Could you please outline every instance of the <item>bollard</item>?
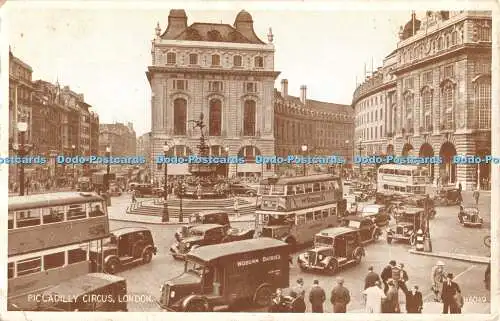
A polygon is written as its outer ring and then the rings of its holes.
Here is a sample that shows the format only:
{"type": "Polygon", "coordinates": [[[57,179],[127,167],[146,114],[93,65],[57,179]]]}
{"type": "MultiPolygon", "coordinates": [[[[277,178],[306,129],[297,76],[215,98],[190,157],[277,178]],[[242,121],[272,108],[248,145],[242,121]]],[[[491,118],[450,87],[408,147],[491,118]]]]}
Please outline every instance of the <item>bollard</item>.
{"type": "Polygon", "coordinates": [[[420,228],[417,232],[416,239],[416,250],[419,251],[424,251],[424,237],[423,232],[420,228]]]}

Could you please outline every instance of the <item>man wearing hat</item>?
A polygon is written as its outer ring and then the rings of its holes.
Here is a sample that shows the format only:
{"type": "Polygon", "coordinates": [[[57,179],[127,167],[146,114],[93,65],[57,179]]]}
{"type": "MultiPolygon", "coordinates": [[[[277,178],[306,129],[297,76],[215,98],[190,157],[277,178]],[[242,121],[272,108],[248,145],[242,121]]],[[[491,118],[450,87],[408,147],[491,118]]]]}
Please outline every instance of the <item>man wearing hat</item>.
{"type": "Polygon", "coordinates": [[[326,299],[326,295],[324,290],[319,286],[319,282],[318,280],[314,280],[312,289],[311,289],[309,297],[309,300],[311,304],[313,313],[322,313],[324,312],[323,307],[324,302],[326,299]]]}
{"type": "Polygon", "coordinates": [[[391,278],[392,277],[393,269],[396,265],[396,261],[395,260],[391,260],[388,265],[384,268],[381,274],[381,278],[384,284],[384,292],[387,293],[388,289],[388,287],[387,280],[391,278]]]}
{"type": "Polygon", "coordinates": [[[304,282],[302,278],[298,278],[296,282],[297,282],[296,286],[293,289],[296,293],[304,299],[305,299],[305,295],[304,282]]]}
{"type": "Polygon", "coordinates": [[[446,280],[443,284],[442,292],[441,297],[443,304],[443,314],[456,314],[461,313],[461,309],[463,305],[463,300],[461,296],[461,291],[457,283],[453,281],[453,277],[454,277],[452,273],[448,273],[446,276],[446,280]]]}
{"type": "Polygon", "coordinates": [[[365,278],[365,286],[364,288],[365,290],[375,285],[376,282],[380,280],[380,278],[378,274],[373,271],[373,266],[369,266],[368,271],[369,271],[365,278]]]}
{"type": "Polygon", "coordinates": [[[348,289],[343,286],[344,282],[343,278],[339,277],[337,279],[337,286],[334,287],[331,292],[331,298],[330,300],[333,306],[333,312],[336,313],[346,313],[346,308],[350,301],[350,294],[348,289]]]}
{"type": "Polygon", "coordinates": [[[434,301],[439,302],[441,297],[440,295],[445,277],[444,265],[445,265],[442,261],[438,261],[434,267],[432,269],[431,279],[432,285],[432,290],[435,296],[434,301]]]}

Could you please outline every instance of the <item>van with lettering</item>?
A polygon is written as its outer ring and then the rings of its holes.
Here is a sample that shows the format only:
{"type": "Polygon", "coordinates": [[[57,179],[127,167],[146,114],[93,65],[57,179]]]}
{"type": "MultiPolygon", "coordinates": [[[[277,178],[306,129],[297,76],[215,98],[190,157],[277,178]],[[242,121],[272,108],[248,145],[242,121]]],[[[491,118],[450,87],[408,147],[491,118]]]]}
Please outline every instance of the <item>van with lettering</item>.
{"type": "Polygon", "coordinates": [[[239,311],[255,307],[261,308],[270,306],[272,302],[272,296],[277,288],[285,288],[289,286],[289,247],[285,242],[271,238],[258,238],[246,240],[236,241],[229,244],[220,244],[201,247],[194,249],[187,254],[184,272],[179,276],[167,281],[162,285],[159,304],[164,310],[182,312],[239,311]]]}

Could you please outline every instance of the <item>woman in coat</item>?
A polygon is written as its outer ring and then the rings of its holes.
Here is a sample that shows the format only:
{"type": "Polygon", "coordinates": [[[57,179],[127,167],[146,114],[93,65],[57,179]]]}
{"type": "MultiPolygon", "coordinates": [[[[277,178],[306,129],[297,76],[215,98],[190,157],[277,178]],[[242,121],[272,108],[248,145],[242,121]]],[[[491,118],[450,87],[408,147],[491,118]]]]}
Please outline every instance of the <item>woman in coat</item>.
{"type": "Polygon", "coordinates": [[[407,293],[406,298],[406,307],[407,313],[422,313],[423,306],[423,302],[422,293],[418,290],[418,286],[416,285],[407,293]]]}

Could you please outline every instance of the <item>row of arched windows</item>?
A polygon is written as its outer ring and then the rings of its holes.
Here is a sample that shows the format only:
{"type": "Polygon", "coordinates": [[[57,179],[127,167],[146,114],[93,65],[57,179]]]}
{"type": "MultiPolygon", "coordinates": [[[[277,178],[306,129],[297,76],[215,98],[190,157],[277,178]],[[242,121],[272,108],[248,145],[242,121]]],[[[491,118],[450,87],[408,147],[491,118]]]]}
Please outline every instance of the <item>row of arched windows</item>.
{"type": "MultiPolygon", "coordinates": [[[[433,123],[433,93],[431,89],[427,87],[421,92],[421,99],[422,115],[419,103],[415,104],[413,94],[407,93],[403,99],[403,104],[405,115],[405,123],[402,124],[408,128],[413,128],[414,124],[414,117],[417,117],[418,123],[426,130],[431,130],[433,123]],[[420,123],[420,115],[422,118],[422,123],[420,123]]],[[[482,129],[491,129],[491,82],[489,78],[485,77],[480,77],[474,84],[474,95],[473,99],[474,103],[473,109],[476,110],[477,128],[482,129]]],[[[441,123],[438,125],[440,129],[445,130],[454,129],[455,121],[454,109],[456,92],[454,84],[448,83],[443,86],[441,93],[441,123]]]]}
{"type": "MultiPolygon", "coordinates": [[[[207,124],[209,136],[222,136],[222,103],[220,99],[211,99],[209,102],[209,112],[207,124]]],[[[178,98],[174,100],[174,135],[187,135],[187,101],[183,98],[178,98]]],[[[245,100],[243,108],[243,130],[242,132],[243,136],[255,136],[256,132],[256,103],[252,100],[245,100]]]]}

